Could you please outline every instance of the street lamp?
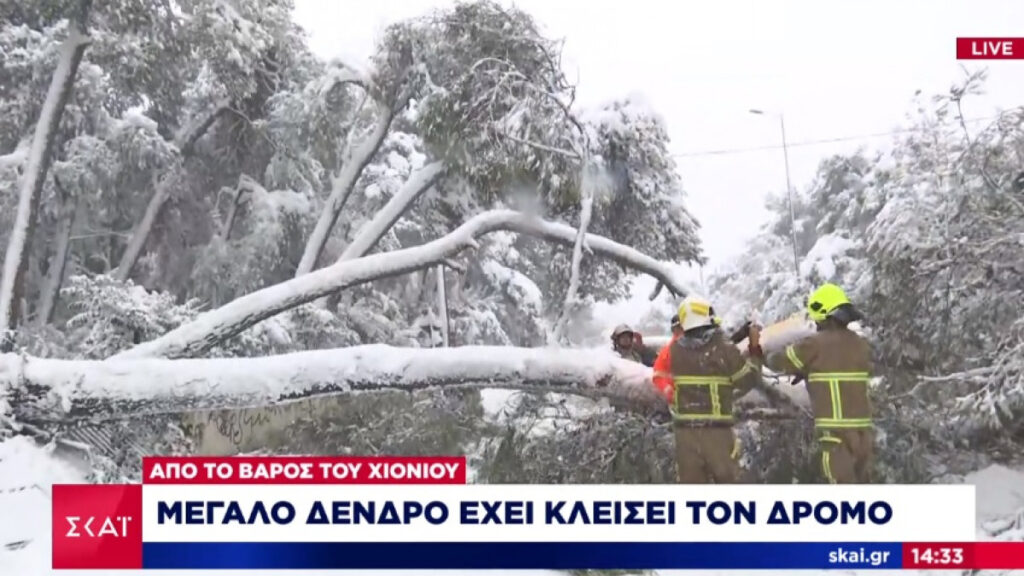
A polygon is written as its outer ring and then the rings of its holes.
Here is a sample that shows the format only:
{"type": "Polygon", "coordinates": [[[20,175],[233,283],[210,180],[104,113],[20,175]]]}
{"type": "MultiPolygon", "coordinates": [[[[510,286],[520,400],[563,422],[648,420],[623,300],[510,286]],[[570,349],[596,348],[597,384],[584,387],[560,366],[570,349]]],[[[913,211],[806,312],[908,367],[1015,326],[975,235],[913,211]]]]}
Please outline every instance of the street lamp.
{"type": "MultiPolygon", "coordinates": [[[[793,200],[788,157],[788,149],[785,130],[784,118],[782,113],[774,114],[778,116],[780,124],[782,140],[782,146],[784,154],[787,191],[787,195],[790,215],[791,233],[791,239],[794,263],[794,268],[797,278],[800,279],[799,264],[795,226],[795,212],[793,200]]],[[[769,115],[761,109],[750,109],[749,112],[756,115],[769,115]]]]}

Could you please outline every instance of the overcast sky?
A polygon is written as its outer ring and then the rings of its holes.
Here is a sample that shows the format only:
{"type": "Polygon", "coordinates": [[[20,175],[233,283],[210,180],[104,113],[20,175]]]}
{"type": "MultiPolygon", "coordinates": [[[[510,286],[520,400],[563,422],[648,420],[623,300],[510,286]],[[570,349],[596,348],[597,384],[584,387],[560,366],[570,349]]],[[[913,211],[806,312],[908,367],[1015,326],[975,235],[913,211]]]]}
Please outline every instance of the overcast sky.
{"type": "MultiPolygon", "coordinates": [[[[963,74],[954,54],[956,36],[1019,36],[1024,18],[1024,0],[861,0],[857,2],[813,0],[617,1],[519,0],[513,4],[534,15],[551,37],[565,39],[565,72],[578,83],[579,104],[590,106],[639,91],[667,121],[674,153],[779,145],[781,138],[777,119],[749,114],[750,107],[783,112],[790,143],[887,132],[903,124],[915,91],[943,92],[963,74]]],[[[681,156],[677,159],[691,210],[702,224],[702,239],[712,267],[743,249],[744,242],[765,219],[764,198],[767,193],[785,191],[785,172],[782,149],[719,155],[681,156]]],[[[438,0],[296,0],[298,21],[310,34],[313,51],[326,58],[341,56],[358,61],[367,58],[379,33],[388,23],[452,3],[438,0]]],[[[997,107],[1007,108],[1024,104],[1024,61],[985,62],[989,71],[988,94],[965,103],[967,118],[991,116],[997,107]]],[[[821,145],[791,146],[790,164],[794,188],[807,186],[819,161],[830,154],[886,145],[886,136],[821,145]]]]}

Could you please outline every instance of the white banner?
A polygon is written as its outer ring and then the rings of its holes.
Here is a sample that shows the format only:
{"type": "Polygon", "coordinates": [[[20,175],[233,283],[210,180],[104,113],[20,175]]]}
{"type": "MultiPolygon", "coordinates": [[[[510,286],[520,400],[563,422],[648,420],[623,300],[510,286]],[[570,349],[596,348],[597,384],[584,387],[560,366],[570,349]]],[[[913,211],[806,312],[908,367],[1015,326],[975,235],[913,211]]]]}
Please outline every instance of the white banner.
{"type": "Polygon", "coordinates": [[[858,542],[965,542],[975,540],[975,493],[972,485],[881,485],[857,486],[802,485],[346,485],[143,485],[143,542],[687,542],[858,542]]]}

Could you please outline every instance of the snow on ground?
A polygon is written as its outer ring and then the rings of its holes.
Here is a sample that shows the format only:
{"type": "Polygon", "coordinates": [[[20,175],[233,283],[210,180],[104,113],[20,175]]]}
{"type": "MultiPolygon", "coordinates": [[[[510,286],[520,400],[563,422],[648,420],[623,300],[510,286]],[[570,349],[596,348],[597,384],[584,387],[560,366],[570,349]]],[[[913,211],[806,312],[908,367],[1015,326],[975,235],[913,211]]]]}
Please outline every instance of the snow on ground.
{"type": "Polygon", "coordinates": [[[0,574],[12,576],[31,576],[50,573],[51,488],[54,483],[84,483],[84,476],[70,466],[51,456],[50,450],[38,447],[30,438],[19,436],[0,442],[0,526],[0,574]]]}

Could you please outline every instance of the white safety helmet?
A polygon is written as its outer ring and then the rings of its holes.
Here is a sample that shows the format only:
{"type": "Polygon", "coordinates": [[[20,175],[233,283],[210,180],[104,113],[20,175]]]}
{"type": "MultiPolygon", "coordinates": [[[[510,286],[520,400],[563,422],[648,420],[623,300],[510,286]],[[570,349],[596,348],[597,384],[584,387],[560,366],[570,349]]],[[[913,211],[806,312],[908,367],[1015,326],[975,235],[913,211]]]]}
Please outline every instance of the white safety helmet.
{"type": "Polygon", "coordinates": [[[634,332],[627,324],[621,324],[616,326],[612,333],[612,340],[616,339],[624,334],[633,334],[634,332]]]}
{"type": "Polygon", "coordinates": [[[709,301],[697,296],[688,296],[683,301],[679,308],[678,315],[680,320],[680,324],[684,332],[696,328],[709,325],[718,325],[719,321],[714,314],[714,310],[709,301]]]}

